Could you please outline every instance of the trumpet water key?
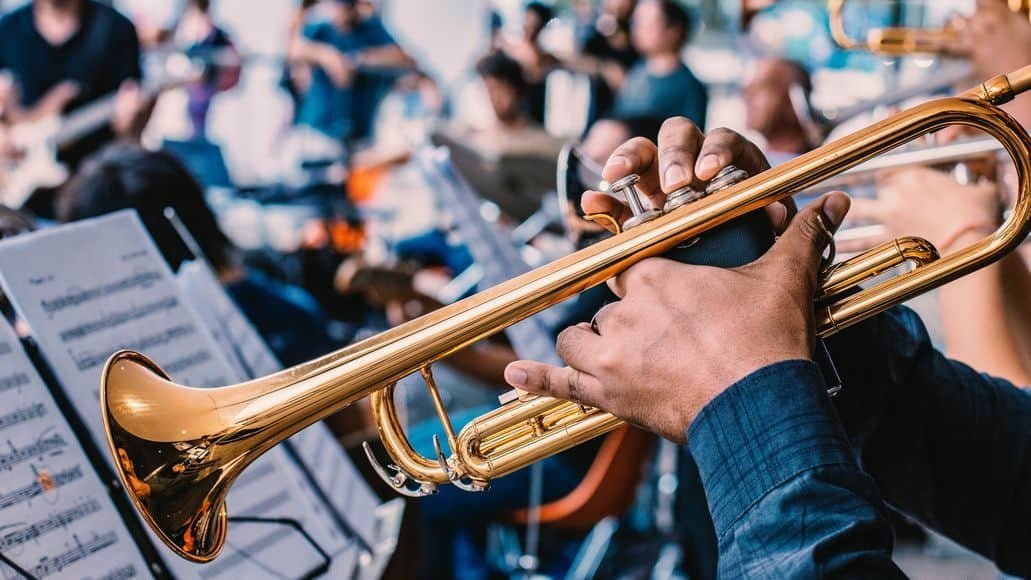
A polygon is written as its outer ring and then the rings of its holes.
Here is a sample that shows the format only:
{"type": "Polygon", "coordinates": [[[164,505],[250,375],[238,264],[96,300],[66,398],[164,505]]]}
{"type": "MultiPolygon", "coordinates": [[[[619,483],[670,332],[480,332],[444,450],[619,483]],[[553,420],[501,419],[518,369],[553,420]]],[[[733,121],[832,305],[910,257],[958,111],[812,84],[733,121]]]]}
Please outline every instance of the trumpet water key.
{"type": "Polygon", "coordinates": [[[998,140],[1014,161],[1020,187],[1014,209],[996,232],[964,250],[939,259],[932,245],[915,237],[896,240],[827,269],[822,276],[817,307],[817,334],[826,336],[1002,258],[1026,237],[1031,221],[1031,139],[1021,125],[996,106],[1031,88],[1031,66],[996,78],[958,96],[926,102],[761,174],[739,181],[728,177],[724,187],[671,195],[671,204],[630,229],[566,257],[331,354],[263,378],[221,388],[201,389],[179,386],[142,354],[122,351],[113,355],[103,371],[100,408],[121,481],[146,522],[174,552],[198,563],[216,558],[227,537],[226,493],[239,474],[261,454],[302,429],[370,395],[384,445],[397,467],[387,477],[398,488],[425,494],[438,485],[456,482],[469,489],[482,489],[490,481],[621,426],[624,422],[606,412],[565,401],[521,394],[455,432],[436,393],[429,365],[617,274],[646,258],[701,246],[723,229],[760,216],[762,207],[807,188],[918,137],[953,124],[977,127],[998,140]],[[438,444],[438,458],[427,458],[416,453],[406,439],[391,398],[394,382],[414,372],[423,373],[445,426],[450,455],[438,444]],[[854,286],[908,260],[917,267],[854,293],[854,286]]]}

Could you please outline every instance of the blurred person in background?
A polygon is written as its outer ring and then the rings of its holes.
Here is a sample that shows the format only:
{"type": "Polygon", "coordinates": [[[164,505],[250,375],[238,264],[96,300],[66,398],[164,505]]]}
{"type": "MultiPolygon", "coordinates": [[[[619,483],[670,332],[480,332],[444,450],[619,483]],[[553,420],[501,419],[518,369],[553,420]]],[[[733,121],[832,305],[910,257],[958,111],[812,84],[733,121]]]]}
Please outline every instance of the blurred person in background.
{"type": "Polygon", "coordinates": [[[631,39],[631,19],[636,6],[636,0],[603,0],[602,12],[594,23],[580,47],[579,54],[573,59],[566,63],[568,67],[591,75],[591,109],[588,116],[590,122],[608,113],[613,106],[616,93],[622,88],[628,72],[638,61],[640,56],[631,39]]]}
{"type": "MultiPolygon", "coordinates": [[[[3,112],[5,121],[11,124],[26,123],[67,114],[108,95],[117,95],[110,123],[61,150],[60,160],[74,168],[86,156],[114,138],[137,138],[145,125],[154,101],[144,99],[139,84],[142,74],[140,62],[140,44],[133,24],[110,6],[91,0],[35,0],[0,18],[0,71],[6,71],[13,80],[12,93],[3,112]]],[[[26,205],[40,217],[53,217],[52,192],[40,192],[26,205]]]]}
{"type": "Polygon", "coordinates": [[[291,61],[307,63],[312,67],[311,83],[301,99],[297,117],[297,123],[308,126],[336,139],[347,140],[364,137],[363,131],[368,125],[367,113],[374,108],[363,101],[369,80],[360,74],[362,69],[373,68],[381,69],[406,68],[412,64],[410,58],[382,25],[378,18],[361,19],[356,0],[334,0],[330,21],[309,24],[289,45],[288,56],[291,61]]]}
{"type": "Polygon", "coordinates": [[[210,0],[189,0],[187,7],[176,33],[177,43],[185,47],[186,56],[202,63],[201,79],[187,86],[187,107],[193,138],[204,139],[208,111],[212,101],[217,93],[230,90],[238,84],[242,70],[242,61],[228,33],[215,24],[210,13],[210,0]]]}
{"type": "Polygon", "coordinates": [[[280,283],[242,265],[239,252],[219,227],[215,216],[205,201],[202,189],[178,160],[165,152],[150,152],[132,144],[113,144],[87,160],[78,175],[62,188],[58,201],[58,218],[65,223],[98,216],[125,209],[135,209],[148,232],[174,271],[185,261],[195,258],[165,214],[166,208],[172,208],[202,251],[203,256],[196,256],[210,265],[228,293],[255,327],[282,364],[289,366],[305,362],[343,346],[346,341],[330,338],[331,323],[308,293],[300,288],[280,283]]]}
{"type": "Polygon", "coordinates": [[[311,67],[306,61],[294,58],[289,49],[294,40],[301,36],[307,22],[314,7],[318,4],[320,0],[302,0],[293,12],[287,26],[287,43],[288,51],[283,73],[279,86],[286,91],[294,105],[294,112],[295,120],[298,113],[302,97],[310,88],[312,72],[311,67]]]}
{"type": "Polygon", "coordinates": [[[807,113],[798,109],[807,107],[812,88],[809,74],[800,63],[780,58],[764,58],[755,63],[753,71],[748,81],[742,88],[742,95],[745,107],[745,124],[747,129],[756,133],[762,137],[762,149],[771,165],[776,166],[811,150],[821,143],[815,143],[811,131],[807,131],[803,124],[807,113]]]}
{"type": "MultiPolygon", "coordinates": [[[[1018,385],[1031,385],[1031,301],[1031,277],[1028,266],[1028,243],[1021,251],[945,286],[939,292],[945,347],[949,356],[1018,385]]],[[[932,242],[943,255],[961,250],[994,231],[1002,219],[1001,211],[1008,197],[1006,175],[1000,171],[995,182],[984,180],[968,185],[959,184],[947,173],[927,168],[913,168],[895,171],[880,177],[876,199],[855,199],[851,216],[856,219],[869,220],[885,225],[885,238],[916,234],[932,242]]],[[[981,80],[1013,71],[1031,62],[1031,24],[1025,14],[1013,13],[1001,0],[979,0],[973,16],[954,19],[953,24],[960,32],[956,52],[969,58],[976,78],[981,80]]],[[[1031,123],[1031,97],[1025,94],[1003,107],[1027,128],[1031,123]]],[[[950,128],[943,132],[946,141],[969,133],[961,128],[950,128]]]]}
{"type": "Polygon", "coordinates": [[[525,101],[529,117],[538,124],[543,125],[545,121],[546,93],[546,78],[559,64],[559,60],[540,45],[540,35],[553,17],[553,10],[548,6],[540,2],[530,2],[525,6],[522,34],[518,39],[503,41],[502,51],[520,65],[525,83],[525,101]]]}
{"type": "Polygon", "coordinates": [[[695,76],[682,60],[681,52],[688,41],[692,28],[691,18],[685,8],[674,0],[641,0],[633,13],[631,33],[634,46],[643,58],[631,68],[616,98],[613,115],[623,117],[686,117],[704,130],[708,105],[708,90],[695,76]]]}

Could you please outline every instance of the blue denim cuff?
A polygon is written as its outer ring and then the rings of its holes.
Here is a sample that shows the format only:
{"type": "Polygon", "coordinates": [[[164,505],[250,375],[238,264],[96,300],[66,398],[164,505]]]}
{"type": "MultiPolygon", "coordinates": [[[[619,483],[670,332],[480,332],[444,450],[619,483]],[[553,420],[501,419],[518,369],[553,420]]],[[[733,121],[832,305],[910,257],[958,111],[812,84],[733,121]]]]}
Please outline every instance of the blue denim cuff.
{"type": "Polygon", "coordinates": [[[811,361],[793,360],[764,367],[731,386],[705,407],[688,430],[688,447],[697,462],[718,538],[722,535],[756,503],[772,490],[801,473],[823,466],[855,463],[817,365],[811,361]]]}

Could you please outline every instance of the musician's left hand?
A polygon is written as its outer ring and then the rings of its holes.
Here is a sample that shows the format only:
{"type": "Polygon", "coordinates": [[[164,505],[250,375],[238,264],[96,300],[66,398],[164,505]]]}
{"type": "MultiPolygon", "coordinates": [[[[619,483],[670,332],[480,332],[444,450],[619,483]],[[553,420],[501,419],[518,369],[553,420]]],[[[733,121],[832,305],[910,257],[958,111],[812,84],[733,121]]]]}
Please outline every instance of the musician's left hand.
{"type": "MultiPolygon", "coordinates": [[[[759,148],[740,134],[725,128],[714,129],[705,134],[690,120],[683,117],[666,119],[660,130],[657,144],[646,138],[631,139],[615,150],[608,160],[603,171],[604,180],[612,182],[634,172],[641,176],[639,187],[652,207],[662,208],[666,195],[687,184],[701,189],[725,167],[732,164],[754,176],[770,168],[769,163],[759,148]]],[[[582,198],[583,211],[588,214],[603,213],[611,215],[620,223],[631,217],[629,207],[607,193],[587,191],[582,198]]],[[[766,207],[776,231],[781,232],[795,212],[794,202],[789,198],[766,207]]]]}
{"type": "Polygon", "coordinates": [[[138,137],[146,123],[146,118],[149,114],[149,107],[144,98],[139,83],[134,80],[127,80],[121,85],[115,98],[114,112],[112,116],[111,126],[116,135],[123,137],[138,137]]]}
{"type": "Polygon", "coordinates": [[[811,358],[814,346],[814,296],[822,253],[829,241],[828,232],[837,229],[849,207],[848,196],[833,192],[798,213],[772,248],[761,259],[740,268],[726,269],[688,265],[659,258],[648,259],[627,270],[611,284],[621,300],[606,306],[595,316],[596,325],[582,324],[566,329],[558,338],[557,351],[570,367],[560,368],[530,361],[513,362],[505,371],[507,383],[527,391],[576,401],[605,410],[674,441],[683,442],[689,425],[706,405],[728,387],[757,370],[780,361],[811,358]]]}

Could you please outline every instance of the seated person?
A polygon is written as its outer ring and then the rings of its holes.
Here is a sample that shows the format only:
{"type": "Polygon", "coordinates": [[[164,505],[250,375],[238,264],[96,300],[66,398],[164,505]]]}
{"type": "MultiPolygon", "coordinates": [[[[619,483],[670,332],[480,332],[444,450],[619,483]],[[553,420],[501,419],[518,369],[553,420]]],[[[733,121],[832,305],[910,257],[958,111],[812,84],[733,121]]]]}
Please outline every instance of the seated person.
{"type": "MultiPolygon", "coordinates": [[[[772,222],[781,235],[766,255],[739,269],[695,267],[657,258],[642,261],[609,282],[621,300],[598,313],[597,324],[572,326],[558,337],[558,350],[569,367],[559,368],[523,360],[509,365],[505,377],[512,386],[600,407],[677,442],[686,443],[697,460],[719,543],[720,577],[904,577],[892,559],[893,533],[886,515],[888,503],[995,562],[1004,573],[1031,576],[1031,554],[1025,548],[1031,533],[1031,498],[1025,484],[1031,474],[1031,394],[1003,380],[984,375],[935,351],[918,317],[898,307],[829,338],[831,351],[852,354],[836,359],[845,390],[833,401],[813,357],[816,339],[814,301],[823,252],[850,207],[847,195],[831,192],[792,216],[787,212],[772,222]]],[[[697,141],[669,134],[659,138],[669,146],[660,152],[654,144],[633,141],[620,150],[619,172],[642,173],[656,198],[673,189],[660,176],[672,164],[693,166],[700,155],[697,141]]],[[[616,201],[592,196],[584,201],[591,211],[618,211],[616,201]]],[[[759,150],[744,144],[728,161],[742,165],[759,150]]]]}
{"type": "Polygon", "coordinates": [[[310,24],[289,45],[288,56],[291,63],[306,63],[312,67],[310,83],[301,99],[297,116],[298,123],[315,129],[331,137],[344,140],[364,137],[373,108],[362,100],[368,98],[371,79],[360,76],[361,67],[401,68],[411,65],[411,58],[402,50],[377,18],[361,19],[356,0],[334,0],[332,17],[329,21],[310,24]]]}
{"type": "Polygon", "coordinates": [[[691,21],[685,9],[676,0],[644,0],[637,5],[632,19],[632,39],[635,47],[642,57],[630,70],[617,95],[612,114],[621,117],[664,117],[685,116],[700,127],[705,127],[708,102],[707,89],[694,75],[681,58],[681,50],[688,41],[691,30],[691,21]]]}
{"type": "Polygon", "coordinates": [[[742,95],[745,107],[745,122],[746,128],[762,137],[762,148],[771,165],[777,165],[807,152],[821,144],[822,136],[808,112],[808,103],[812,88],[809,74],[803,66],[796,62],[778,58],[765,58],[756,62],[749,80],[742,88],[742,95]]]}
{"type": "Polygon", "coordinates": [[[135,209],[149,233],[172,268],[177,269],[182,262],[195,258],[204,259],[210,264],[230,295],[268,344],[282,364],[290,366],[307,361],[344,346],[343,341],[331,339],[328,333],[330,322],[310,295],[300,288],[283,284],[242,267],[237,250],[221,230],[198,185],[183,166],[168,153],[148,151],[130,144],[116,144],[106,148],[85,162],[81,171],[61,190],[58,200],[58,218],[64,223],[98,216],[124,209],[135,209]],[[202,252],[203,256],[194,256],[165,215],[166,208],[173,209],[202,252]]]}
{"type": "Polygon", "coordinates": [[[541,125],[545,124],[546,92],[546,78],[559,64],[559,60],[540,45],[540,36],[546,26],[553,18],[553,9],[540,2],[530,2],[524,8],[523,34],[520,38],[502,42],[502,51],[511,58],[517,61],[522,68],[523,75],[527,83],[527,100],[528,114],[533,121],[541,125]]]}
{"type": "Polygon", "coordinates": [[[477,71],[484,84],[495,118],[489,127],[476,130],[450,129],[433,137],[435,143],[449,146],[455,164],[475,190],[499,205],[504,213],[517,219],[525,219],[539,208],[542,196],[554,189],[555,162],[564,142],[550,135],[528,115],[527,100],[528,86],[518,63],[501,52],[494,52],[478,61],[477,71]]]}

